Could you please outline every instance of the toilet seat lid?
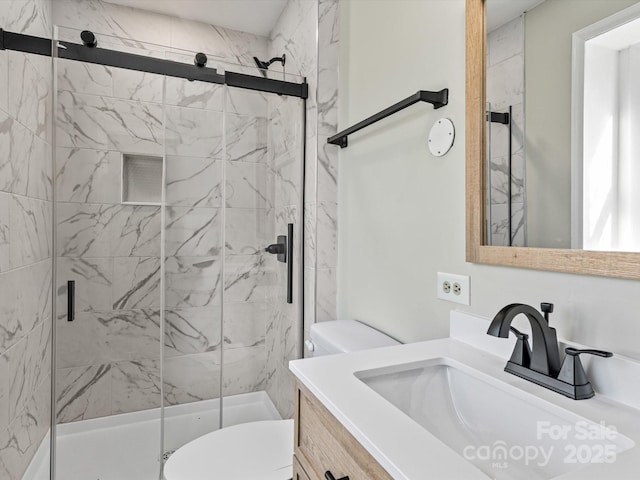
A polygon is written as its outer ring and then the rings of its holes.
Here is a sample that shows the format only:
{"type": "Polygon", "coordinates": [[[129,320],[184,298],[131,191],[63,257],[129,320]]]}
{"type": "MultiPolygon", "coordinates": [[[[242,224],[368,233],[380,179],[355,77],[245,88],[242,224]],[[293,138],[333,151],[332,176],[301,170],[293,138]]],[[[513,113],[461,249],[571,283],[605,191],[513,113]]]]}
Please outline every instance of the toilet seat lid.
{"type": "Polygon", "coordinates": [[[210,480],[214,478],[228,478],[236,480],[288,480],[292,478],[293,441],[294,433],[293,420],[275,420],[244,423],[214,431],[190,442],[177,450],[167,461],[164,468],[165,480],[210,480]]]}

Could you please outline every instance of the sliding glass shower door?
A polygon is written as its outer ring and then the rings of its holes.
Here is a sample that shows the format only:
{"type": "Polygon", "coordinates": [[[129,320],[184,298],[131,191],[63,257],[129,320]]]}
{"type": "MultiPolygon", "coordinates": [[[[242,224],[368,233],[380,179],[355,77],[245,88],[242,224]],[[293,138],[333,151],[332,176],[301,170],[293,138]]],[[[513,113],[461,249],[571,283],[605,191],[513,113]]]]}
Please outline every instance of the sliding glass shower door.
{"type": "MultiPolygon", "coordinates": [[[[293,387],[286,363],[300,354],[301,316],[304,102],[301,98],[56,57],[55,229],[57,291],[55,341],[55,459],[57,479],[110,478],[144,480],[161,478],[162,462],[183,444],[223,426],[250,421],[289,417],[293,414],[293,387]],[[293,224],[290,256],[285,264],[264,249],[290,230],[293,224]]],[[[195,54],[96,34],[100,48],[192,65],[195,54]]],[[[259,75],[257,69],[225,64],[210,56],[207,68],[259,75]]],[[[59,39],[79,44],[80,31],[59,28],[59,39]]],[[[302,79],[287,76],[289,82],[300,83],[302,79]]]]}

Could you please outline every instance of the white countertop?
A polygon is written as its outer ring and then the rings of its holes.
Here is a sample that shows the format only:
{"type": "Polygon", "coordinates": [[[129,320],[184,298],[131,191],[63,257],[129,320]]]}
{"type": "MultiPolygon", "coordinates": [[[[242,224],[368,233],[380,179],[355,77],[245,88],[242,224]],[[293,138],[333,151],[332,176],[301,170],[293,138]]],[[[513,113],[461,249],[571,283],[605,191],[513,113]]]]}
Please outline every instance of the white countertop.
{"type": "MultiPolygon", "coordinates": [[[[485,480],[489,477],[357,378],[355,372],[437,358],[450,358],[534,396],[539,400],[568,410],[579,416],[597,423],[616,426],[620,433],[633,441],[635,446],[617,455],[615,462],[607,464],[591,464],[555,478],[566,480],[601,480],[605,477],[614,480],[640,479],[640,410],[617,402],[606,396],[597,393],[592,399],[577,401],[568,398],[503,371],[505,359],[456,339],[448,338],[384,348],[292,361],[289,368],[304,386],[308,388],[364,447],[395,479],[418,480],[429,478],[440,480],[485,480]]],[[[638,376],[627,379],[638,384],[638,376]]]]}

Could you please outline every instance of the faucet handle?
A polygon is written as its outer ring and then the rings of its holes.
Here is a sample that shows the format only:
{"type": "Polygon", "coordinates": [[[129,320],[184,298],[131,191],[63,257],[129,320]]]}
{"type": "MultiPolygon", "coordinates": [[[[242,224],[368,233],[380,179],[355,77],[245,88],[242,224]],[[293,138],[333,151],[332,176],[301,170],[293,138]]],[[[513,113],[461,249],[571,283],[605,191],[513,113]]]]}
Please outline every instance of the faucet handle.
{"type": "Polygon", "coordinates": [[[518,365],[529,368],[531,361],[531,355],[532,355],[528,340],[529,335],[520,331],[511,325],[510,330],[514,333],[517,338],[516,344],[509,361],[518,365]]]}
{"type": "Polygon", "coordinates": [[[544,314],[544,318],[548,325],[549,321],[549,314],[554,312],[554,303],[542,302],[540,305],[540,309],[544,314]]]}
{"type": "Polygon", "coordinates": [[[591,349],[578,349],[571,347],[565,349],[566,355],[562,367],[558,375],[557,379],[572,386],[577,387],[581,390],[581,395],[576,399],[588,398],[592,397],[594,393],[585,371],[582,365],[579,355],[583,353],[609,358],[614,355],[610,352],[591,349]]]}
{"type": "Polygon", "coordinates": [[[594,349],[578,349],[571,347],[567,347],[565,350],[565,354],[573,356],[577,356],[582,353],[594,355],[608,358],[613,356],[613,353],[606,351],[594,349]]]}

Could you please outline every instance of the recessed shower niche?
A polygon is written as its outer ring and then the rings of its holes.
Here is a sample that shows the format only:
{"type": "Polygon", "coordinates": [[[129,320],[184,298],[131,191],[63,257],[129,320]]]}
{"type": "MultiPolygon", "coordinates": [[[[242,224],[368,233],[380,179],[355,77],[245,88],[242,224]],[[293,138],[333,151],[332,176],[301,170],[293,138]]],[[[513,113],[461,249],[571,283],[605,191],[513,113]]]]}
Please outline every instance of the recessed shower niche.
{"type": "Polygon", "coordinates": [[[162,157],[133,154],[122,154],[122,177],[121,181],[122,203],[133,204],[156,205],[160,205],[162,198],[163,163],[162,157]]]}

